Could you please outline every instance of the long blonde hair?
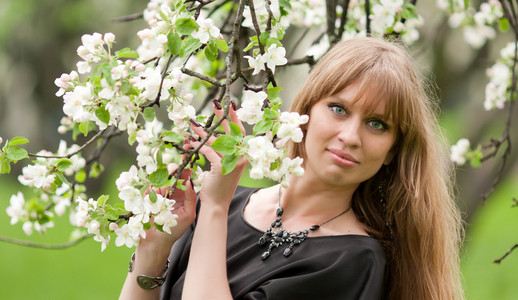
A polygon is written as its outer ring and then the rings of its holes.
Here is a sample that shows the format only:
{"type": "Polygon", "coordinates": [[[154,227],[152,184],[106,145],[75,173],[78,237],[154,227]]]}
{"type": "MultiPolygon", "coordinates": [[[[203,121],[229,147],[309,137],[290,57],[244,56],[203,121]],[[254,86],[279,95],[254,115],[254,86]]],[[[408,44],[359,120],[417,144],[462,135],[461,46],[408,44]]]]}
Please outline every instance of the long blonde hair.
{"type": "MultiPolygon", "coordinates": [[[[385,250],[390,268],[390,286],[389,299],[463,299],[459,267],[459,250],[462,238],[462,227],[460,215],[455,203],[452,191],[453,169],[448,154],[447,146],[436,117],[436,104],[426,91],[422,78],[417,72],[408,53],[402,46],[376,38],[356,38],[338,43],[315,65],[302,89],[292,104],[292,111],[308,115],[312,106],[321,99],[339,92],[357,80],[361,85],[359,95],[366,98],[370,107],[375,108],[380,98],[386,99],[387,113],[398,127],[398,136],[392,150],[394,157],[390,164],[382,167],[377,174],[359,186],[353,198],[353,209],[370,235],[380,240],[385,250]],[[386,204],[379,203],[382,198],[386,204]]],[[[304,156],[304,142],[290,145],[291,156],[304,156]]]]}

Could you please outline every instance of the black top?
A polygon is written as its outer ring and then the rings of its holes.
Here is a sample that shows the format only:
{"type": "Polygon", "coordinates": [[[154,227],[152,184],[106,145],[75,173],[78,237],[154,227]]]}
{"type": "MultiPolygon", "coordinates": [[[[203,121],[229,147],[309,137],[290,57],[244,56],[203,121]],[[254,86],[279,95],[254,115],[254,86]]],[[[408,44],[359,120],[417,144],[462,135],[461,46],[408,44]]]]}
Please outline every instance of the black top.
{"type": "MultiPolygon", "coordinates": [[[[269,259],[262,260],[261,255],[267,249],[267,245],[259,246],[257,242],[263,232],[252,226],[243,218],[243,210],[250,197],[257,189],[238,187],[229,209],[227,248],[227,274],[233,299],[253,300],[258,299],[308,300],[329,299],[385,299],[386,274],[388,268],[383,250],[379,242],[372,237],[357,235],[349,235],[310,237],[293,248],[293,253],[287,258],[283,254],[284,247],[274,248],[269,259]]],[[[188,261],[194,225],[173,246],[170,257],[171,262],[169,272],[161,293],[161,299],[171,299],[180,300],[188,261]]]]}

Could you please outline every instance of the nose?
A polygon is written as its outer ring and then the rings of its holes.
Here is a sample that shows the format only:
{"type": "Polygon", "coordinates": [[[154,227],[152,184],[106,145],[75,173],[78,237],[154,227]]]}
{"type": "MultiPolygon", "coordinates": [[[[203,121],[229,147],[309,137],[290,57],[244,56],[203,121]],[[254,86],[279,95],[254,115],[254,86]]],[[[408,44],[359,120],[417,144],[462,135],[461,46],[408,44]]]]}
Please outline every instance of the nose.
{"type": "Polygon", "coordinates": [[[361,121],[355,118],[346,119],[340,127],[340,131],[338,135],[338,139],[345,144],[345,146],[352,148],[357,148],[361,146],[361,121]]]}

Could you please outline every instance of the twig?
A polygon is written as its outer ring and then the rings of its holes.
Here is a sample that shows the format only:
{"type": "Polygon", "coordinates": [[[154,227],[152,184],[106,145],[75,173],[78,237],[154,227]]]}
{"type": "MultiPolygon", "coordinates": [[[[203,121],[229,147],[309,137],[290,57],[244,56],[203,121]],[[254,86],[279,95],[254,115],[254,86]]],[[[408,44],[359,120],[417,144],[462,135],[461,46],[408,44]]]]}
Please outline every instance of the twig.
{"type": "Polygon", "coordinates": [[[518,244],[516,244],[508,250],[506,252],[504,255],[497,259],[493,260],[493,263],[497,263],[497,264],[501,263],[503,259],[504,259],[513,251],[517,248],[518,248],[518,244]]]}
{"type": "Polygon", "coordinates": [[[112,23],[126,22],[131,21],[138,19],[143,18],[143,13],[137,13],[117,18],[113,19],[112,18],[112,23]]]}
{"type": "Polygon", "coordinates": [[[336,39],[336,32],[335,28],[336,20],[336,0],[328,0],[326,1],[327,21],[327,34],[332,44],[336,39]]]}
{"type": "Polygon", "coordinates": [[[183,73],[193,77],[196,77],[200,79],[210,83],[214,85],[219,87],[223,87],[225,85],[216,80],[204,75],[191,70],[184,67],[182,67],[181,70],[183,73]]]}
{"type": "Polygon", "coordinates": [[[342,7],[343,5],[343,11],[340,20],[340,26],[338,30],[337,41],[341,40],[343,33],[345,29],[345,26],[347,22],[347,17],[349,4],[350,0],[343,0],[342,7]]]}
{"type": "Polygon", "coordinates": [[[0,237],[0,241],[18,245],[22,246],[38,248],[47,249],[51,249],[55,250],[68,248],[76,245],[85,240],[90,238],[94,236],[93,234],[86,234],[76,239],[65,243],[59,244],[47,244],[34,242],[30,241],[22,240],[1,236],[0,237]]]}
{"type": "Polygon", "coordinates": [[[366,30],[367,36],[369,36],[371,35],[370,20],[370,2],[369,0],[365,0],[365,5],[366,23],[366,30]]]}
{"type": "Polygon", "coordinates": [[[102,136],[102,135],[109,127],[105,129],[100,131],[83,145],[77,150],[66,155],[42,155],[29,153],[28,155],[32,157],[45,158],[69,158],[77,154],[83,150],[85,148],[92,143],[97,139],[102,136]]]}

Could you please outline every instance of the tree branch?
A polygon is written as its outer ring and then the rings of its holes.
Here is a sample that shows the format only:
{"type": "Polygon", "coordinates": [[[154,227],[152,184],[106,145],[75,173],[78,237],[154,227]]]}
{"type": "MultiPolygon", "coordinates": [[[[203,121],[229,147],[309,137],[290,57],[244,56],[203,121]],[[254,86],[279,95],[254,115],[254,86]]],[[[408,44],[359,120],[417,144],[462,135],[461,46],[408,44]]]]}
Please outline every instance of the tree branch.
{"type": "Polygon", "coordinates": [[[77,150],[66,155],[41,155],[29,153],[28,155],[32,157],[45,158],[69,158],[77,154],[104,134],[104,133],[109,127],[105,129],[100,131],[83,145],[77,150]]]}
{"type": "Polygon", "coordinates": [[[71,247],[76,245],[85,240],[90,238],[94,236],[93,234],[86,234],[74,240],[65,243],[59,244],[48,244],[33,242],[32,241],[20,240],[12,238],[1,236],[0,237],[0,241],[18,245],[22,246],[38,248],[47,249],[63,249],[71,247]]]}
{"type": "Polygon", "coordinates": [[[493,260],[493,263],[495,263],[499,264],[510,254],[517,248],[518,248],[518,244],[516,244],[508,250],[506,252],[504,255],[497,259],[493,260]]]}

